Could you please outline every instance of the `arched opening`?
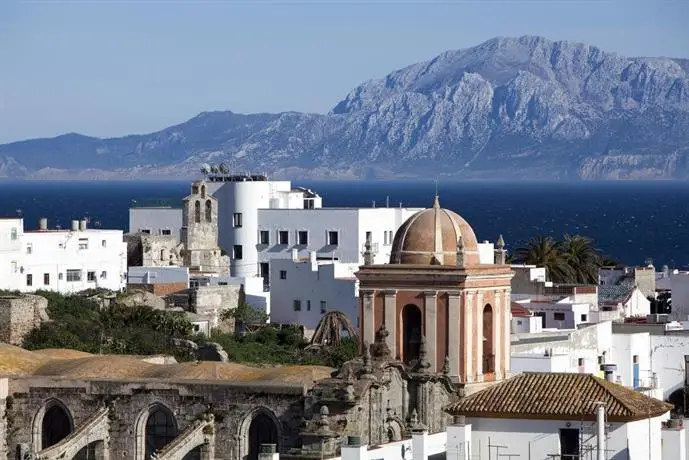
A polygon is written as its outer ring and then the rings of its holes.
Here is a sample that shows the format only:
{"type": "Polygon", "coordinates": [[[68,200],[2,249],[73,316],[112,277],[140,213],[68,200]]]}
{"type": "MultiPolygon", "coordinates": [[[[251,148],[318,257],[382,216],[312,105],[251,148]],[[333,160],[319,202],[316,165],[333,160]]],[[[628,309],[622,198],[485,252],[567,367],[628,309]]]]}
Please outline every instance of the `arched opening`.
{"type": "Polygon", "coordinates": [[[71,416],[61,404],[57,403],[53,403],[46,410],[41,423],[41,451],[58,443],[68,436],[73,430],[73,424],[71,416]]]}
{"type": "Polygon", "coordinates": [[[685,393],[683,388],[680,388],[671,393],[667,401],[675,406],[673,411],[677,414],[686,415],[685,400],[685,393]]]}
{"type": "Polygon", "coordinates": [[[168,444],[176,437],[178,433],[176,420],[171,412],[166,408],[162,406],[154,406],[150,411],[146,421],[145,432],[145,459],[150,458],[152,454],[163,449],[168,444]]]}
{"type": "Polygon", "coordinates": [[[195,201],[194,210],[194,220],[197,224],[201,222],[201,205],[199,200],[195,201]]]}
{"type": "Polygon", "coordinates": [[[402,358],[403,362],[408,363],[418,360],[419,356],[422,333],[422,317],[420,309],[416,305],[408,304],[403,308],[402,315],[402,358]]]}
{"type": "Polygon", "coordinates": [[[212,222],[212,204],[211,200],[207,200],[205,204],[205,216],[206,222],[212,222]]]}
{"type": "Polygon", "coordinates": [[[183,460],[201,460],[201,446],[197,446],[197,447],[193,449],[189,452],[183,457],[183,460]]]}
{"type": "Polygon", "coordinates": [[[261,444],[275,444],[279,450],[278,429],[273,419],[267,414],[263,412],[258,412],[253,418],[249,426],[248,435],[248,460],[257,460],[261,449],[261,444]]]}
{"type": "Polygon", "coordinates": [[[201,194],[202,198],[205,198],[206,194],[206,189],[205,185],[202,185],[201,188],[201,194]]]}
{"type": "Polygon", "coordinates": [[[495,361],[493,337],[493,312],[492,307],[488,304],[486,304],[483,310],[483,374],[490,374],[495,372],[495,361]]]}
{"type": "Polygon", "coordinates": [[[90,443],[86,446],[81,449],[73,458],[73,460],[97,460],[103,458],[104,441],[95,441],[90,443]]]}

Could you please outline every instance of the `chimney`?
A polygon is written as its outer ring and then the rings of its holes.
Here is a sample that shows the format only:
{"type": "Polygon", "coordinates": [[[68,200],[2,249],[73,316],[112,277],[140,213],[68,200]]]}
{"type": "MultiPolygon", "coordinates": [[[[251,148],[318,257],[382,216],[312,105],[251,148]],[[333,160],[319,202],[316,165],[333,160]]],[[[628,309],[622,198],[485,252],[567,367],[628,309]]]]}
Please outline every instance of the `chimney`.
{"type": "Polygon", "coordinates": [[[472,433],[472,429],[471,425],[466,423],[465,417],[460,415],[461,416],[455,416],[452,424],[447,426],[446,430],[447,436],[447,458],[462,460],[470,460],[470,448],[472,433]]]}
{"type": "Polygon", "coordinates": [[[79,230],[81,231],[85,231],[87,228],[87,220],[83,219],[79,221],[79,230]]]}
{"type": "Polygon", "coordinates": [[[310,251],[309,254],[309,259],[311,266],[311,270],[314,271],[318,271],[317,255],[317,251],[310,251]]]}
{"type": "Polygon", "coordinates": [[[292,261],[294,262],[298,262],[299,258],[299,253],[298,249],[292,249],[291,252],[292,261]]]}
{"type": "Polygon", "coordinates": [[[42,231],[47,231],[48,227],[47,228],[48,224],[47,218],[43,217],[39,219],[39,230],[42,231]]]}
{"type": "Polygon", "coordinates": [[[614,374],[616,370],[616,365],[614,364],[604,364],[603,367],[604,374],[605,380],[615,383],[615,378],[614,374]]]}
{"type": "Polygon", "coordinates": [[[605,431],[606,413],[605,404],[599,403],[597,410],[597,460],[606,460],[605,444],[606,440],[605,431]]]}
{"type": "Polygon", "coordinates": [[[77,220],[72,220],[71,223],[71,230],[74,231],[78,231],[79,229],[79,221],[77,220]]]}

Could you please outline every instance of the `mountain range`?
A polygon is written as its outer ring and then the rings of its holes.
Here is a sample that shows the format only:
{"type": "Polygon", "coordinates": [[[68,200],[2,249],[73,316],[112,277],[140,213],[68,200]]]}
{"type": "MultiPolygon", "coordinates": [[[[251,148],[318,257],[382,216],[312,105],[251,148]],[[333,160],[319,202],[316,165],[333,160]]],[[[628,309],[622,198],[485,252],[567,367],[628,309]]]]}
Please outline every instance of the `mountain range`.
{"type": "Polygon", "coordinates": [[[532,36],[514,38],[497,37],[472,48],[445,52],[428,61],[414,64],[356,87],[327,114],[289,112],[270,114],[240,114],[229,111],[204,112],[183,123],[149,134],[102,139],[73,133],[0,145],[0,176],[16,178],[185,178],[197,175],[201,163],[226,163],[233,172],[261,172],[292,178],[372,178],[429,177],[543,179],[689,179],[689,60],[659,57],[626,57],[584,44],[532,36]]]}

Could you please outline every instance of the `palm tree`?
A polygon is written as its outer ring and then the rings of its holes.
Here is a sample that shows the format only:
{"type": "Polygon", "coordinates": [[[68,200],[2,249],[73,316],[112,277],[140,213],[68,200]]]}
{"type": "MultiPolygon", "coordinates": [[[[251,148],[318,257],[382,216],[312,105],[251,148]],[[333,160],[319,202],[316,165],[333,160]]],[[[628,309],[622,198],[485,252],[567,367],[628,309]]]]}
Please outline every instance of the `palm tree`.
{"type": "Polygon", "coordinates": [[[604,261],[600,251],[596,249],[592,239],[579,235],[573,235],[565,234],[564,239],[560,246],[560,249],[572,271],[573,276],[571,282],[585,284],[597,284],[598,280],[599,270],[604,261]]]}
{"type": "Polygon", "coordinates": [[[547,276],[552,281],[558,283],[566,283],[571,282],[575,275],[572,268],[569,264],[566,256],[561,250],[562,243],[555,241],[552,237],[546,236],[537,236],[532,238],[522,246],[516,249],[514,256],[515,261],[519,263],[545,267],[547,276]]]}

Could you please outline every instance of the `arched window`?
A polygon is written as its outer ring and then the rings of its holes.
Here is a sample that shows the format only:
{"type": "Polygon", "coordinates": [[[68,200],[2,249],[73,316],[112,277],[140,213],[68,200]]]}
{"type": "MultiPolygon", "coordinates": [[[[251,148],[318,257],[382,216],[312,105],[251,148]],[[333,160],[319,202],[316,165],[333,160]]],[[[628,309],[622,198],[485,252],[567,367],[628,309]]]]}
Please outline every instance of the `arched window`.
{"type": "Polygon", "coordinates": [[[486,304],[483,311],[483,374],[495,373],[495,361],[493,335],[493,312],[492,307],[488,304],[486,304]]]}
{"type": "Polygon", "coordinates": [[[197,223],[200,223],[201,221],[201,205],[199,200],[195,201],[194,217],[194,221],[197,223]]]}
{"type": "Polygon", "coordinates": [[[205,198],[206,194],[206,189],[205,185],[202,185],[201,188],[201,197],[204,198],[205,198]]]}
{"type": "Polygon", "coordinates": [[[403,333],[402,352],[402,358],[403,362],[408,363],[418,360],[419,356],[422,333],[422,317],[420,309],[416,305],[408,304],[403,308],[402,315],[402,329],[403,333]]]}
{"type": "Polygon", "coordinates": [[[205,207],[205,216],[206,222],[211,222],[212,220],[212,203],[210,199],[206,200],[205,207]]]}
{"type": "Polygon", "coordinates": [[[172,413],[167,409],[161,406],[153,408],[149,414],[146,422],[145,435],[145,458],[149,459],[154,452],[159,451],[172,441],[177,435],[177,426],[176,421],[172,413]]]}
{"type": "Polygon", "coordinates": [[[45,449],[56,444],[68,436],[73,431],[73,424],[70,416],[62,405],[58,403],[53,403],[46,411],[43,417],[41,427],[41,441],[42,439],[41,449],[45,449]]]}
{"type": "Polygon", "coordinates": [[[260,412],[253,418],[249,427],[249,447],[248,460],[257,460],[260,452],[261,444],[278,444],[278,430],[272,418],[267,414],[260,412]]]}

